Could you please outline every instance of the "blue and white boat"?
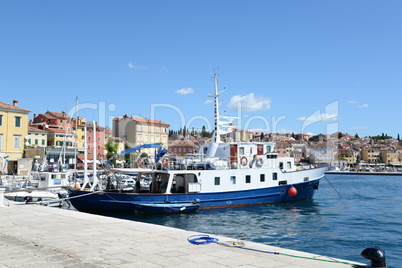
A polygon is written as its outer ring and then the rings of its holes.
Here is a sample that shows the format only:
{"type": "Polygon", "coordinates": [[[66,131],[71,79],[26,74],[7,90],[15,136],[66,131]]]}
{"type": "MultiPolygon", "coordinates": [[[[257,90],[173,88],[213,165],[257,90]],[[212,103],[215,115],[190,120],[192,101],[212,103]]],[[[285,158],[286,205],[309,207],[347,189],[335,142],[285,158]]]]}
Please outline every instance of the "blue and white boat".
{"type": "Polygon", "coordinates": [[[114,169],[113,172],[132,174],[137,174],[137,178],[147,176],[152,178],[150,188],[145,190],[138,186],[130,192],[104,187],[101,182],[95,187],[91,187],[92,194],[82,188],[70,190],[70,201],[77,210],[89,212],[116,211],[135,211],[135,207],[141,206],[145,211],[148,203],[150,210],[156,208],[151,204],[164,204],[181,203],[196,204],[201,209],[224,207],[232,207],[279,202],[287,202],[311,199],[318,188],[320,180],[328,167],[324,166],[297,167],[292,157],[278,157],[278,153],[274,152],[274,143],[268,142],[223,142],[220,137],[222,133],[228,133],[220,128],[224,123],[220,121],[219,108],[219,94],[215,75],[214,101],[215,105],[215,128],[212,142],[200,149],[200,156],[195,157],[192,161],[180,162],[176,159],[165,157],[161,159],[160,169],[146,169],[142,168],[128,169],[114,169]]]}

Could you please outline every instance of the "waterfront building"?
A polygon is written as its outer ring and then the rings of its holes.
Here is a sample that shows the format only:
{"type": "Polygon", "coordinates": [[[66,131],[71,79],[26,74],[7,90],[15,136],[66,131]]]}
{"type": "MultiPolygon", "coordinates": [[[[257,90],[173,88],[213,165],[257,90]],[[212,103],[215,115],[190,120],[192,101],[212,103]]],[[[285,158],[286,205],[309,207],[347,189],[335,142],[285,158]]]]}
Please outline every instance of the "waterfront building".
{"type": "Polygon", "coordinates": [[[388,164],[400,162],[398,160],[398,153],[395,147],[389,147],[387,148],[380,149],[380,158],[382,163],[388,164]]]}
{"type": "Polygon", "coordinates": [[[344,148],[346,149],[338,149],[338,159],[342,161],[344,161],[345,164],[354,164],[356,163],[359,152],[353,149],[349,148],[344,148]]]}
{"type": "Polygon", "coordinates": [[[380,146],[373,146],[367,145],[361,148],[361,156],[362,160],[368,163],[379,163],[381,162],[380,155],[380,149],[382,149],[382,147],[380,146]]]}
{"type": "Polygon", "coordinates": [[[73,130],[74,126],[74,122],[73,118],[68,115],[63,111],[61,113],[57,112],[47,111],[46,113],[42,114],[34,115],[33,122],[32,120],[31,125],[35,125],[42,129],[59,129],[64,130],[70,134],[73,130]]]}
{"type": "MultiPolygon", "coordinates": [[[[125,115],[121,118],[113,118],[113,136],[121,138],[126,142],[128,146],[133,147],[139,145],[154,143],[160,143],[163,148],[168,148],[168,139],[169,127],[170,125],[160,121],[143,118],[139,118],[131,116],[125,115]]],[[[141,150],[141,153],[145,153],[149,156],[154,156],[155,149],[151,148],[141,150]]]]}
{"type": "Polygon", "coordinates": [[[227,142],[248,142],[252,140],[253,138],[253,133],[248,131],[243,130],[241,129],[233,128],[232,131],[227,134],[223,137],[223,140],[227,142]]]}
{"type": "Polygon", "coordinates": [[[98,160],[101,159],[105,159],[105,128],[97,125],[95,122],[96,128],[95,130],[92,122],[89,123],[87,123],[87,143],[88,155],[93,155],[94,138],[95,140],[96,138],[96,157],[98,160]]]}
{"type": "Polygon", "coordinates": [[[78,153],[77,147],[78,145],[75,133],[76,128],[75,125],[75,120],[63,111],[59,113],[59,112],[48,111],[43,114],[34,115],[33,119],[30,123],[30,127],[35,127],[47,132],[47,144],[46,148],[26,148],[25,153],[26,157],[38,157],[40,162],[69,164],[71,166],[75,164],[78,153]]]}
{"type": "Polygon", "coordinates": [[[28,134],[27,139],[26,148],[33,148],[42,147],[46,147],[48,143],[47,140],[48,132],[44,130],[32,126],[28,126],[28,134]]]}
{"type": "Polygon", "coordinates": [[[310,163],[318,164],[319,163],[328,163],[332,165],[336,165],[338,163],[337,150],[333,145],[326,143],[320,143],[313,146],[310,151],[310,158],[309,156],[310,163]]]}
{"type": "Polygon", "coordinates": [[[184,140],[169,140],[169,149],[168,151],[170,155],[185,156],[185,155],[194,154],[199,147],[194,141],[186,139],[182,139],[184,140]]]}
{"type": "Polygon", "coordinates": [[[0,102],[0,154],[4,157],[6,157],[9,162],[9,167],[13,169],[17,162],[17,159],[22,158],[24,150],[24,146],[28,132],[28,116],[30,112],[29,110],[22,108],[18,106],[18,101],[14,99],[13,104],[11,104],[0,102]]]}

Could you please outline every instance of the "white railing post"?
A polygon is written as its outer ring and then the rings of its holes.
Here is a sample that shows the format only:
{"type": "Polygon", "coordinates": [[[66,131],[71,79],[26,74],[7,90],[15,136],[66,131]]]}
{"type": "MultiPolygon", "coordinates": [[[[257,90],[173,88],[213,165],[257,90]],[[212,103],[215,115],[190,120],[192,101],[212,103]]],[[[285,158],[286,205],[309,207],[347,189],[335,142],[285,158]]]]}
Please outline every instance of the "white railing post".
{"type": "Polygon", "coordinates": [[[0,188],[0,208],[3,208],[4,206],[4,195],[6,188],[0,188]]]}

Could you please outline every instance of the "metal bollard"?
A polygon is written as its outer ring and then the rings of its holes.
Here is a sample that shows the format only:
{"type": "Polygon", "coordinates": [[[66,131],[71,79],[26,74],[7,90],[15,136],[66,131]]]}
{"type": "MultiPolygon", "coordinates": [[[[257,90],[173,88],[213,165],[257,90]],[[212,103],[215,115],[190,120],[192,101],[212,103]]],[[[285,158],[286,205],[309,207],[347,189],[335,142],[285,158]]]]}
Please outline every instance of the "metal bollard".
{"type": "Polygon", "coordinates": [[[376,247],[373,247],[367,248],[362,251],[361,256],[371,261],[370,267],[377,267],[386,268],[385,253],[385,251],[380,247],[374,246],[376,247]]]}

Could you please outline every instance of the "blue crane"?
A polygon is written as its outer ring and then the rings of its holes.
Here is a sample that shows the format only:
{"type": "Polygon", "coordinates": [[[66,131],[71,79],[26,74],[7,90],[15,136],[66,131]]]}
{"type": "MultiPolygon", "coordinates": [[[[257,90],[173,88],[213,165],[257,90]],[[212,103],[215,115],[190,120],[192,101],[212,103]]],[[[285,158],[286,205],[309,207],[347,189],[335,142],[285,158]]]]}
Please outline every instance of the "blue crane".
{"type": "Polygon", "coordinates": [[[162,145],[158,143],[150,143],[152,144],[148,144],[138,145],[133,147],[125,150],[121,152],[122,157],[123,156],[126,154],[132,153],[132,152],[147,148],[157,148],[158,150],[159,151],[155,152],[155,163],[159,163],[157,162],[167,153],[167,149],[162,149],[162,145]]]}

